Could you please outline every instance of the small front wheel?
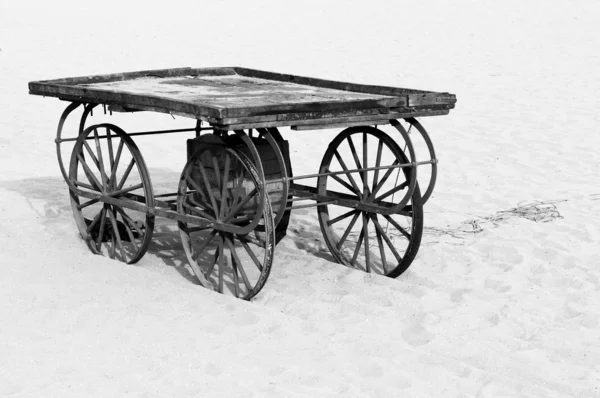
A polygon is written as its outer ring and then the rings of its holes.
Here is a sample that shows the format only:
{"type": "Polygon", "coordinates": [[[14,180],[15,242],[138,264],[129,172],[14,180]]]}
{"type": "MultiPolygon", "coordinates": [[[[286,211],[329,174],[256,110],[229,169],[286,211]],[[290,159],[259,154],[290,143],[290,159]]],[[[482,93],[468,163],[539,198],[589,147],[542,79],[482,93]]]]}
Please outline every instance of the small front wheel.
{"type": "Polygon", "coordinates": [[[93,253],[105,255],[129,264],[138,262],[145,253],[151,240],[154,226],[154,216],[149,209],[154,209],[154,197],[149,174],[140,151],[130,137],[120,128],[111,124],[98,124],[85,129],[76,141],[70,161],[69,178],[71,204],[76,223],[81,235],[93,253]]]}

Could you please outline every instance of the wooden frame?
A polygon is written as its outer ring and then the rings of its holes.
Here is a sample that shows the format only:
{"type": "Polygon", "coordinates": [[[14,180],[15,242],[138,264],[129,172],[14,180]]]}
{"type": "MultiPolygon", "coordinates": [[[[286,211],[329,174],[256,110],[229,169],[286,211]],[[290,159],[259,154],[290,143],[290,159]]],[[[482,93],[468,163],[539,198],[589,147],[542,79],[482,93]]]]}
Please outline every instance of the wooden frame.
{"type": "Polygon", "coordinates": [[[143,71],[29,82],[30,94],[56,97],[68,101],[105,104],[122,111],[151,111],[181,115],[207,122],[220,130],[289,126],[298,130],[322,128],[326,126],[348,126],[370,124],[385,124],[386,120],[422,116],[445,115],[455,106],[456,96],[450,93],[358,84],[276,73],[238,67],[219,68],[181,68],[143,71]],[[110,84],[121,82],[132,82],[138,79],[154,78],[163,80],[176,79],[179,84],[197,83],[201,77],[231,77],[246,85],[258,90],[257,99],[275,95],[271,89],[278,86],[297,87],[299,92],[304,86],[316,90],[335,90],[335,100],[295,101],[285,102],[274,100],[267,104],[259,102],[237,106],[225,103],[209,103],[182,97],[150,92],[142,94],[111,88],[110,84]],[[253,84],[244,78],[271,83],[263,89],[260,84],[253,84]]]}
{"type": "Polygon", "coordinates": [[[449,93],[357,84],[233,67],[229,68],[184,68],[143,71],[29,82],[29,93],[71,101],[60,118],[55,141],[60,169],[68,185],[77,226],[92,252],[133,264],[143,256],[151,239],[156,215],[177,221],[182,242],[191,267],[203,286],[222,293],[231,288],[235,297],[248,300],[258,293],[268,279],[276,243],[285,235],[291,209],[316,207],[323,238],[335,260],[351,267],[396,278],[410,266],[419,249],[423,226],[423,207],[434,189],[437,173],[437,160],[431,139],[415,117],[445,115],[455,106],[457,96],[449,93]],[[196,138],[188,146],[188,160],[180,178],[177,193],[154,195],[150,175],[140,152],[131,138],[136,135],[195,132],[196,138]],[[283,138],[277,129],[286,125],[296,131],[345,127],[328,145],[317,174],[294,176],[283,138]],[[127,133],[117,126],[107,123],[86,127],[87,117],[99,103],[116,112],[152,111],[185,116],[194,119],[196,127],[127,133]],[[64,120],[82,104],[83,109],[77,134],[63,138],[64,120]],[[409,134],[413,126],[424,141],[430,155],[424,160],[417,159],[409,134]],[[390,136],[372,125],[391,124],[399,133],[404,149],[390,136]],[[74,142],[68,174],[63,162],[61,144],[74,142]],[[417,169],[425,164],[432,169],[420,182],[427,181],[425,193],[421,194],[417,169]],[[297,181],[317,177],[316,187],[302,185],[297,181]],[[213,134],[201,135],[204,130],[211,130],[213,134]],[[202,128],[202,120],[212,125],[202,128]],[[231,170],[246,170],[239,175],[231,170]],[[404,119],[408,131],[399,120],[404,119]]]}

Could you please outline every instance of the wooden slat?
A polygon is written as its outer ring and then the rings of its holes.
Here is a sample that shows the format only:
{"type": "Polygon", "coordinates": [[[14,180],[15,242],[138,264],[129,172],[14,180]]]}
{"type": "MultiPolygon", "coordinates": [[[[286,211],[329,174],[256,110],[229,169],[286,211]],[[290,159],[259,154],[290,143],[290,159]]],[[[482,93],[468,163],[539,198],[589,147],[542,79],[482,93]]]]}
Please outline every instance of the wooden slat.
{"type": "Polygon", "coordinates": [[[232,68],[239,74],[243,76],[262,78],[272,80],[326,88],[348,91],[381,95],[398,96],[402,96],[415,93],[426,93],[427,91],[411,89],[359,84],[329,80],[278,73],[239,67],[232,68]]]}
{"type": "Polygon", "coordinates": [[[137,71],[87,76],[73,77],[49,80],[37,81],[31,83],[70,85],[75,85],[101,83],[128,80],[146,77],[159,77],[163,78],[193,75],[208,75],[212,76],[231,75],[237,74],[233,68],[200,68],[183,67],[177,68],[137,71]]]}
{"type": "Polygon", "coordinates": [[[202,115],[217,118],[223,118],[222,109],[192,103],[147,95],[140,95],[116,92],[111,90],[95,88],[91,90],[85,86],[74,86],[62,84],[46,84],[35,82],[29,83],[30,94],[53,96],[61,98],[72,98],[77,101],[82,102],[90,102],[106,104],[117,104],[136,109],[142,107],[161,109],[163,113],[177,113],[196,116],[202,115]]]}
{"type": "Polygon", "coordinates": [[[432,105],[452,104],[456,103],[456,96],[451,94],[445,93],[426,93],[424,94],[412,94],[408,96],[408,106],[413,107],[432,105]]]}
{"type": "Polygon", "coordinates": [[[337,127],[346,127],[360,125],[379,125],[388,124],[390,119],[400,119],[413,117],[447,115],[450,110],[427,110],[422,112],[398,113],[393,113],[389,114],[384,117],[367,118],[341,118],[310,120],[305,120],[297,121],[292,124],[286,121],[265,122],[249,123],[237,125],[219,126],[218,128],[225,130],[230,130],[265,127],[275,127],[290,126],[294,130],[308,130],[323,129],[337,127]]]}

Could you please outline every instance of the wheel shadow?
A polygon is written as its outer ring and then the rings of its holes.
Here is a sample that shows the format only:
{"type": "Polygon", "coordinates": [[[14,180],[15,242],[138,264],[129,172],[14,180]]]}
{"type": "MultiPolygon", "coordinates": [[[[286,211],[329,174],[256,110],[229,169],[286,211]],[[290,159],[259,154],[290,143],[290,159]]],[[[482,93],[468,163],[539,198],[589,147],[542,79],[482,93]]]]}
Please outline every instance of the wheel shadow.
{"type": "MultiPolygon", "coordinates": [[[[74,236],[79,236],[72,212],[68,187],[61,176],[54,177],[42,177],[0,182],[0,189],[2,189],[20,194],[28,205],[37,215],[40,223],[51,233],[62,235],[71,230],[74,236]]],[[[184,278],[195,284],[199,284],[198,280],[189,268],[187,258],[181,244],[176,222],[162,218],[157,218],[152,239],[145,254],[155,258],[161,263],[171,267],[184,278]]],[[[175,192],[179,174],[168,170],[152,169],[150,173],[155,194],[170,193],[175,192]]]]}
{"type": "MultiPolygon", "coordinates": [[[[0,181],[0,188],[21,195],[30,208],[37,214],[39,221],[50,234],[63,235],[71,233],[75,236],[79,236],[72,212],[68,187],[60,175],[50,177],[39,177],[8,181],[0,181]]],[[[163,264],[177,272],[182,277],[194,284],[201,285],[189,266],[187,258],[182,246],[176,222],[168,219],[157,217],[152,238],[145,255],[155,258],[157,263],[163,264]]],[[[278,246],[276,250],[289,250],[288,247],[293,247],[308,254],[331,262],[335,262],[322,238],[318,221],[307,212],[299,210],[296,214],[292,213],[292,221],[288,229],[286,238],[278,246]]],[[[151,169],[150,173],[155,195],[175,192],[180,177],[179,173],[163,169],[151,169]]],[[[199,262],[212,260],[199,255],[199,262]]]]}
{"type": "Polygon", "coordinates": [[[309,211],[305,210],[297,210],[291,212],[291,218],[287,233],[286,239],[290,239],[296,248],[312,256],[323,259],[330,262],[337,263],[332,255],[323,239],[322,233],[316,215],[311,215],[309,211]]]}

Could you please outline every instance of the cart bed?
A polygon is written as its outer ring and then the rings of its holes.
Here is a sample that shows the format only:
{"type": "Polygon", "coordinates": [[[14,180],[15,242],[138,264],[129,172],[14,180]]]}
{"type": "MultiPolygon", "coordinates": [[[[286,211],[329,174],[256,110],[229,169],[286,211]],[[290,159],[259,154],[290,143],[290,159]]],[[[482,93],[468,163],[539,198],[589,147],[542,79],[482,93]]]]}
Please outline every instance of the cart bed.
{"type": "Polygon", "coordinates": [[[106,104],[116,111],[134,111],[147,110],[181,115],[209,122],[217,128],[226,130],[265,127],[288,126],[299,129],[307,129],[364,124],[385,124],[391,119],[447,114],[457,100],[454,94],[389,87],[362,85],[267,72],[243,68],[184,68],[112,74],[34,82],[29,83],[30,94],[52,96],[71,101],[106,104]]]}

